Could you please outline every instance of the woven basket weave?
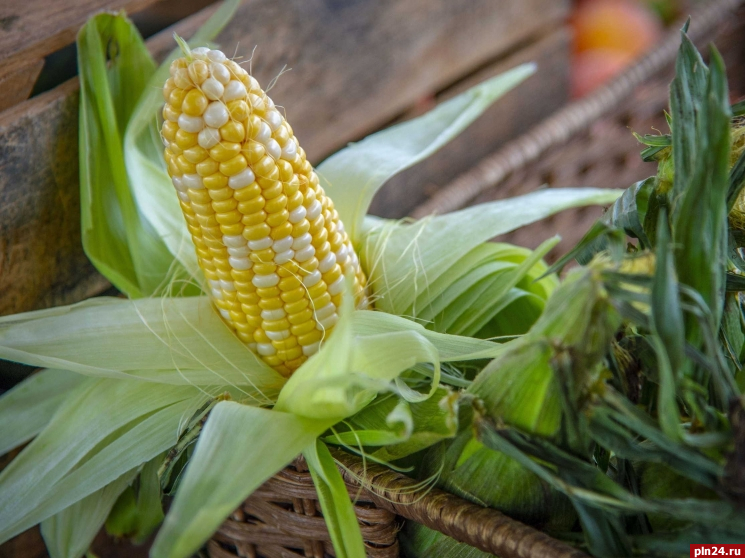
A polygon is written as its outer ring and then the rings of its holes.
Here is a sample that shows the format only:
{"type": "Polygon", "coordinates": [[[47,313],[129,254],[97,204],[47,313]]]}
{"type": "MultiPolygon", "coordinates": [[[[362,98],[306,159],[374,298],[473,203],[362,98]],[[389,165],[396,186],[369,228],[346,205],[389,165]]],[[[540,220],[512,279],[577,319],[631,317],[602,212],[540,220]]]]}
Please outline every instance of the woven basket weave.
{"type": "MultiPolygon", "coordinates": [[[[416,217],[449,212],[471,204],[518,195],[541,187],[584,186],[622,188],[653,174],[656,168],[639,160],[640,145],[630,132],[651,133],[654,129],[667,130],[662,113],[667,107],[669,82],[674,74],[674,62],[680,40],[677,30],[672,30],[661,45],[605,87],[563,109],[499,151],[434,195],[412,214],[416,217]]],[[[357,458],[341,452],[334,453],[353,499],[369,557],[390,558],[400,556],[396,535],[405,517],[501,558],[580,558],[585,553],[501,514],[436,489],[421,494],[413,480],[378,465],[364,464],[357,458]]],[[[261,487],[224,523],[207,548],[211,558],[323,558],[334,555],[311,478],[304,463],[300,458],[261,487]]],[[[745,0],[708,0],[694,12],[689,35],[699,46],[713,40],[721,51],[730,70],[730,86],[734,99],[745,92],[745,74],[738,69],[745,67],[745,9],[737,11],[745,0]]],[[[602,212],[589,208],[567,212],[499,239],[532,248],[556,232],[565,239],[554,254],[562,254],[576,242],[602,212]]]]}

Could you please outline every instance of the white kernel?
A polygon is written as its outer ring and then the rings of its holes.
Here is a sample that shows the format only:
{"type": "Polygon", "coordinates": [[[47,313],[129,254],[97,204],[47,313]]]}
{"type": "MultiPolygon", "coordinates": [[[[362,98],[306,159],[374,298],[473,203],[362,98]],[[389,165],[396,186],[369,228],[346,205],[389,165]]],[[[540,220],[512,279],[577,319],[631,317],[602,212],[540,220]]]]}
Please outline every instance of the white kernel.
{"type": "Polygon", "coordinates": [[[306,214],[306,210],[304,206],[300,205],[294,209],[289,213],[289,221],[292,223],[299,223],[305,218],[306,214]]]}
{"type": "Polygon", "coordinates": [[[297,145],[292,137],[282,148],[281,153],[281,158],[290,161],[294,159],[297,153],[297,145]]]}
{"type": "Polygon", "coordinates": [[[209,50],[207,54],[207,58],[213,62],[220,63],[226,61],[226,55],[222,51],[218,50],[209,50]]]}
{"type": "Polygon", "coordinates": [[[278,111],[274,110],[271,110],[266,113],[265,119],[270,128],[272,132],[276,131],[282,123],[282,118],[278,111]]]}
{"type": "Polygon", "coordinates": [[[347,248],[348,253],[351,253],[351,262],[354,267],[357,267],[359,264],[359,262],[357,254],[351,248],[347,248]]]}
{"type": "Polygon", "coordinates": [[[336,257],[334,253],[331,252],[319,262],[319,266],[318,268],[321,273],[325,273],[329,271],[333,268],[336,263],[336,257]]]}
{"type": "Polygon", "coordinates": [[[343,223],[344,222],[338,221],[337,226],[337,230],[340,234],[344,232],[345,230],[343,223]]]}
{"type": "Polygon", "coordinates": [[[204,81],[204,82],[201,86],[202,91],[205,95],[210,101],[216,101],[222,97],[225,89],[222,83],[215,78],[211,77],[204,81]]]}
{"type": "Polygon", "coordinates": [[[223,294],[221,290],[219,289],[213,288],[211,291],[214,298],[218,300],[223,300],[223,294]]]}
{"type": "Polygon", "coordinates": [[[182,178],[180,177],[172,177],[172,183],[176,190],[179,191],[185,191],[186,188],[183,185],[182,178]]]}
{"type": "Polygon", "coordinates": [[[196,189],[200,189],[204,188],[201,175],[196,174],[185,174],[182,178],[182,184],[187,188],[196,189]]]}
{"type": "Polygon", "coordinates": [[[311,273],[307,275],[303,278],[303,284],[307,287],[311,287],[318,283],[321,279],[321,273],[316,269],[311,273]]]}
{"type": "Polygon", "coordinates": [[[208,54],[210,50],[209,48],[205,47],[196,47],[198,48],[191,49],[191,52],[194,57],[201,59],[205,58],[208,54]]]}
{"type": "Polygon", "coordinates": [[[186,203],[188,203],[191,201],[188,195],[188,193],[182,191],[178,191],[177,194],[180,200],[186,203]]]}
{"type": "Polygon", "coordinates": [[[292,246],[293,249],[298,250],[302,249],[308,246],[312,241],[312,237],[309,232],[304,234],[296,238],[293,243],[292,246]]]}
{"type": "Polygon", "coordinates": [[[267,96],[267,105],[269,109],[274,109],[275,107],[275,105],[272,99],[267,96]]]}
{"type": "Polygon", "coordinates": [[[315,315],[316,320],[322,320],[335,313],[336,311],[336,306],[331,302],[318,310],[316,310],[315,315]]]}
{"type": "Polygon", "coordinates": [[[261,319],[268,321],[274,321],[279,320],[285,317],[287,312],[282,308],[272,310],[263,310],[261,313],[261,319]]]}
{"type": "Polygon", "coordinates": [[[269,331],[265,332],[268,338],[273,341],[281,341],[289,338],[291,334],[290,330],[283,330],[281,331],[269,331]]]}
{"type": "Polygon", "coordinates": [[[230,79],[230,73],[228,69],[222,64],[213,62],[210,66],[211,73],[213,77],[223,85],[229,84],[230,79]]]}
{"type": "Polygon", "coordinates": [[[244,245],[239,247],[228,247],[227,250],[230,256],[238,258],[248,257],[250,253],[250,250],[247,245],[244,245]]]}
{"type": "Polygon", "coordinates": [[[320,203],[316,198],[307,209],[307,214],[306,218],[310,221],[314,220],[321,214],[322,208],[320,203]]]}
{"type": "Polygon", "coordinates": [[[190,116],[183,113],[178,117],[178,124],[180,128],[187,132],[192,133],[197,133],[201,131],[204,127],[205,121],[202,117],[198,116],[190,116]]]}
{"type": "Polygon", "coordinates": [[[268,236],[258,240],[249,241],[248,245],[250,249],[256,251],[263,250],[272,246],[273,242],[272,238],[268,236]]]}
{"type": "Polygon", "coordinates": [[[228,311],[224,310],[225,309],[220,309],[219,312],[224,319],[228,321],[232,321],[232,319],[228,311]]]}
{"type": "Polygon", "coordinates": [[[230,292],[235,291],[236,289],[234,284],[233,281],[221,280],[220,281],[221,287],[223,291],[230,292]]]}
{"type": "Polygon", "coordinates": [[[344,289],[345,284],[345,280],[344,276],[340,276],[338,279],[328,286],[328,292],[333,296],[341,293],[344,289]]]}
{"type": "Polygon", "coordinates": [[[251,260],[246,257],[242,258],[231,257],[229,259],[229,263],[233,269],[240,270],[248,270],[252,268],[253,264],[251,260]]]}
{"type": "Polygon", "coordinates": [[[209,280],[208,282],[212,289],[221,289],[221,285],[220,280],[209,280]]]}
{"type": "Polygon", "coordinates": [[[350,261],[344,266],[343,270],[345,275],[349,274],[354,275],[356,271],[355,265],[350,261]]]}
{"type": "Polygon", "coordinates": [[[266,144],[269,139],[271,139],[271,131],[267,123],[261,122],[259,129],[255,138],[254,139],[258,142],[262,144],[266,144]]]}
{"type": "Polygon", "coordinates": [[[318,351],[320,347],[320,340],[309,345],[303,346],[302,347],[303,354],[306,356],[311,356],[318,352],[318,351]]]}
{"type": "Polygon", "coordinates": [[[230,115],[228,110],[224,103],[220,101],[213,101],[208,106],[203,115],[204,121],[208,126],[215,128],[219,128],[229,121],[230,115]]]}
{"type": "Polygon", "coordinates": [[[247,92],[244,84],[237,80],[231,80],[225,87],[224,91],[223,96],[224,101],[227,102],[238,99],[243,99],[247,94],[247,92]]]}
{"type": "Polygon", "coordinates": [[[295,252],[295,260],[300,263],[304,262],[312,258],[315,254],[315,249],[313,245],[310,244],[295,252]]]}
{"type": "Polygon", "coordinates": [[[228,183],[229,187],[233,189],[240,189],[250,185],[254,182],[255,178],[254,174],[250,168],[246,168],[241,172],[235,175],[230,177],[228,183]]]}
{"type": "Polygon", "coordinates": [[[275,139],[271,138],[267,140],[265,145],[267,154],[270,155],[273,159],[277,160],[280,158],[282,150],[278,143],[275,139]]]}
{"type": "Polygon", "coordinates": [[[174,122],[178,122],[179,120],[180,115],[177,111],[173,110],[169,111],[165,111],[165,118],[169,121],[174,122]]]}
{"type": "Polygon", "coordinates": [[[291,249],[287,250],[276,254],[274,258],[274,262],[279,265],[286,263],[292,260],[295,254],[295,252],[291,249]]]}
{"type": "Polygon", "coordinates": [[[336,252],[336,256],[337,262],[340,266],[344,266],[348,258],[347,257],[347,249],[345,245],[342,245],[338,251],[336,252]]]}
{"type": "Polygon", "coordinates": [[[239,248],[237,247],[242,247],[247,246],[247,242],[245,238],[241,235],[224,235],[222,239],[225,246],[239,248]]]}
{"type": "Polygon", "coordinates": [[[202,148],[206,149],[210,149],[216,145],[221,141],[219,130],[210,127],[206,127],[200,131],[198,137],[198,143],[202,148]]]}
{"type": "Polygon", "coordinates": [[[334,326],[338,321],[338,314],[335,313],[327,317],[322,320],[318,320],[317,325],[316,323],[316,328],[320,330],[327,330],[334,326]]]}
{"type": "Polygon", "coordinates": [[[276,354],[276,350],[271,343],[263,344],[265,343],[258,343],[256,350],[260,356],[271,356],[276,354]]]}
{"type": "Polygon", "coordinates": [[[274,241],[272,248],[276,253],[280,253],[290,249],[292,246],[294,240],[293,237],[289,235],[281,239],[274,241]]]}
{"type": "Polygon", "coordinates": [[[255,275],[252,280],[252,283],[258,288],[268,288],[276,286],[279,282],[279,276],[275,273],[264,275],[255,275]]]}

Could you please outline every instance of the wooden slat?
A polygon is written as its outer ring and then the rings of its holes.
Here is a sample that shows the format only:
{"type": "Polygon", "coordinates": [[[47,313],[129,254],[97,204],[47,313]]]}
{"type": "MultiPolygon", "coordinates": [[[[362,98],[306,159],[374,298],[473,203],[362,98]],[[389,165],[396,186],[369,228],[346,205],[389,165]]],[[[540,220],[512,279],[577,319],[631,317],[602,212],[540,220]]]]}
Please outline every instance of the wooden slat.
{"type": "Polygon", "coordinates": [[[546,117],[567,102],[569,89],[570,32],[563,27],[542,37],[534,44],[486,68],[439,95],[435,101],[440,102],[486,79],[524,62],[532,61],[538,64],[538,71],[522,84],[499,100],[475,123],[435,155],[390,180],[377,194],[371,207],[372,214],[393,218],[400,218],[407,215],[435,191],[477,163],[480,159],[511,139],[546,117]]]}
{"type": "MultiPolygon", "coordinates": [[[[277,103],[285,106],[297,136],[314,162],[349,142],[385,124],[417,101],[469,74],[566,13],[568,0],[469,0],[463,3],[446,0],[248,0],[217,40],[227,52],[249,53],[258,44],[252,72],[265,86],[286,62],[295,69],[281,78],[271,94],[277,103]]],[[[92,270],[80,248],[77,161],[77,81],[73,81],[0,113],[0,294],[0,315],[71,302],[105,284],[92,270]]],[[[213,7],[178,24],[180,33],[188,37],[213,7]]],[[[169,29],[147,43],[161,54],[173,47],[169,29]]]]}

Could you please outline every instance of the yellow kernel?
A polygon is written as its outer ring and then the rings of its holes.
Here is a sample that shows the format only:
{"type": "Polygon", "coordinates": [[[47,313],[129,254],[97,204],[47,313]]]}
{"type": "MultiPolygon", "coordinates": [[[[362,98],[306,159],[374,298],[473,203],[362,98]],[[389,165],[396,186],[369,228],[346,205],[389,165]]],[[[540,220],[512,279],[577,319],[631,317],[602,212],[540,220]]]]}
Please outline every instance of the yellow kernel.
{"type": "Polygon", "coordinates": [[[266,200],[270,200],[276,198],[282,194],[283,190],[283,186],[281,182],[276,181],[274,186],[263,190],[263,195],[266,200]]]}
{"type": "Polygon", "coordinates": [[[216,220],[222,225],[230,225],[239,223],[242,217],[242,215],[236,210],[234,210],[229,212],[216,215],[216,220]]]}
{"type": "Polygon", "coordinates": [[[305,288],[301,287],[296,288],[296,289],[284,292],[280,295],[283,301],[287,303],[295,302],[305,297],[305,288]]]}
{"type": "Polygon", "coordinates": [[[243,215],[250,215],[261,211],[265,204],[264,197],[258,196],[246,201],[239,202],[238,209],[243,215]]]}
{"type": "Polygon", "coordinates": [[[217,214],[228,212],[233,210],[237,207],[238,203],[234,199],[230,198],[223,201],[213,201],[212,206],[214,210],[217,214]]]}
{"type": "Polygon", "coordinates": [[[283,365],[283,362],[278,356],[274,355],[272,356],[261,356],[262,360],[268,365],[272,367],[276,370],[283,365]]]}
{"type": "Polygon", "coordinates": [[[203,214],[209,213],[208,204],[212,201],[207,191],[203,189],[198,190],[192,189],[188,189],[187,192],[189,196],[193,203],[193,207],[195,203],[206,208],[203,214]]]}
{"type": "Polygon", "coordinates": [[[224,175],[218,172],[211,175],[207,176],[203,178],[203,182],[204,186],[208,189],[221,189],[226,187],[228,183],[228,178],[224,175]]]}
{"type": "Polygon", "coordinates": [[[200,162],[196,166],[196,171],[200,176],[205,177],[215,173],[219,170],[219,163],[208,157],[204,160],[200,162]]]}
{"type": "MultiPolygon", "coordinates": [[[[192,210],[196,213],[198,217],[206,216],[211,217],[214,213],[209,202],[205,203],[199,203],[192,199],[192,210]]],[[[196,196],[199,192],[194,190],[196,196]]]]}
{"type": "Polygon", "coordinates": [[[290,138],[289,134],[287,130],[284,126],[279,126],[279,128],[273,132],[272,137],[278,142],[280,146],[284,146],[290,138]]]}
{"type": "Polygon", "coordinates": [[[290,314],[287,318],[292,325],[298,325],[312,319],[313,311],[309,308],[307,308],[295,314],[290,314]]]}
{"type": "MultiPolygon", "coordinates": [[[[308,289],[308,293],[309,297],[315,301],[325,293],[327,292],[327,284],[322,281],[320,281],[308,289]]],[[[318,306],[315,307],[319,308],[318,306]]]]}
{"type": "MultiPolygon", "coordinates": [[[[287,368],[289,371],[288,376],[295,370],[299,368],[308,358],[304,355],[292,360],[287,361],[282,368],[287,368]]],[[[279,369],[281,367],[278,367],[278,371],[279,369]]]]}
{"type": "Polygon", "coordinates": [[[279,159],[276,163],[279,174],[279,179],[283,182],[287,182],[291,180],[294,176],[294,172],[290,163],[283,159],[279,159]]]}
{"type": "Polygon", "coordinates": [[[249,108],[247,104],[244,100],[238,99],[227,103],[227,107],[232,119],[239,122],[242,122],[249,118],[249,108]]]}
{"type": "MultiPolygon", "coordinates": [[[[205,149],[198,145],[194,146],[184,150],[183,155],[186,160],[195,165],[203,161],[208,158],[208,153],[205,149]]],[[[198,172],[198,167],[194,169],[198,172]]]]}
{"type": "MultiPolygon", "coordinates": [[[[233,278],[236,282],[236,287],[239,291],[243,292],[245,296],[255,296],[255,288],[251,282],[254,274],[251,269],[243,270],[234,269],[230,272],[233,278]],[[239,282],[242,285],[238,285],[239,282]]],[[[247,302],[247,300],[240,299],[244,302],[247,302]]]]}
{"type": "Polygon", "coordinates": [[[308,260],[302,263],[302,271],[307,274],[312,272],[316,270],[319,264],[317,257],[313,257],[308,260]]]}
{"type": "Polygon", "coordinates": [[[315,321],[310,320],[305,322],[291,327],[290,330],[293,335],[298,336],[299,342],[303,335],[307,334],[312,331],[317,331],[315,328],[315,321]]]}
{"type": "Polygon", "coordinates": [[[312,297],[314,307],[317,309],[323,308],[331,302],[331,296],[328,292],[324,292],[323,294],[317,297],[312,297]]]}
{"type": "Polygon", "coordinates": [[[289,212],[284,209],[280,211],[269,215],[266,220],[267,224],[271,227],[277,227],[288,221],[289,217],[289,212]]]}
{"type": "Polygon", "coordinates": [[[210,77],[210,73],[209,68],[205,61],[199,60],[194,60],[188,67],[188,74],[190,78],[195,84],[200,85],[208,78],[210,77]]]}
{"type": "Polygon", "coordinates": [[[278,356],[283,351],[294,348],[298,345],[298,341],[296,337],[290,337],[283,340],[277,341],[273,341],[272,344],[278,352],[278,356]]]}
{"type": "Polygon", "coordinates": [[[199,89],[191,89],[186,95],[183,100],[181,107],[182,112],[190,116],[201,116],[207,107],[209,102],[204,94],[199,89]]]}
{"type": "Polygon", "coordinates": [[[342,276],[342,272],[341,267],[336,263],[333,268],[326,273],[322,274],[323,282],[329,285],[333,283],[337,280],[342,276]]]}
{"type": "Polygon", "coordinates": [[[173,75],[174,82],[177,87],[186,90],[191,90],[194,86],[189,77],[186,68],[179,68],[173,75]]]}
{"type": "Polygon", "coordinates": [[[177,123],[169,121],[165,121],[161,129],[161,133],[164,138],[170,142],[174,142],[177,134],[180,129],[177,123]]]}
{"type": "MultiPolygon", "coordinates": [[[[264,223],[263,223],[248,227],[243,231],[243,237],[250,241],[253,240],[259,240],[266,237],[270,235],[271,231],[270,227],[264,223]]],[[[241,213],[235,212],[239,215],[241,213]]]]}
{"type": "Polygon", "coordinates": [[[250,141],[243,147],[243,153],[250,165],[253,165],[262,160],[265,156],[266,151],[264,147],[261,143],[254,141],[250,141]]]}
{"type": "Polygon", "coordinates": [[[237,312],[231,309],[230,313],[231,319],[232,319],[234,323],[246,323],[246,315],[241,312],[237,312]]]}
{"type": "Polygon", "coordinates": [[[323,228],[315,234],[312,239],[312,243],[315,248],[322,246],[327,241],[328,235],[328,231],[324,228],[323,228]]]}
{"type": "Polygon", "coordinates": [[[257,291],[256,291],[260,298],[271,298],[275,297],[280,296],[280,292],[278,288],[276,287],[264,288],[257,288],[257,291]]]}
{"type": "Polygon", "coordinates": [[[241,172],[247,168],[248,164],[246,160],[243,155],[239,154],[227,161],[220,164],[220,172],[228,177],[233,176],[241,172]]]}
{"type": "Polygon", "coordinates": [[[304,219],[298,223],[293,226],[292,235],[295,238],[299,237],[306,233],[310,230],[310,223],[306,220],[308,219],[304,219]]]}
{"type": "Polygon", "coordinates": [[[204,259],[209,259],[211,258],[211,254],[208,249],[202,248],[197,248],[196,251],[198,257],[204,259]]]}
{"type": "Polygon", "coordinates": [[[257,177],[256,181],[262,189],[267,190],[277,187],[278,184],[281,192],[282,190],[282,183],[277,179],[267,178],[261,177],[257,177]]]}
{"type": "MultiPolygon", "coordinates": [[[[267,214],[263,211],[260,210],[256,212],[249,214],[245,214],[241,211],[242,214],[244,215],[242,219],[242,223],[248,227],[260,224],[266,222],[267,218],[267,214]]],[[[239,211],[240,211],[240,206],[238,207],[239,211]]]]}
{"type": "Polygon", "coordinates": [[[306,297],[300,300],[292,303],[285,304],[284,308],[287,313],[291,315],[296,314],[308,307],[309,301],[306,297]]]}
{"type": "Polygon", "coordinates": [[[330,251],[330,245],[327,243],[315,249],[315,258],[316,258],[320,261],[324,259],[328,254],[330,251]]]}
{"type": "Polygon", "coordinates": [[[255,139],[261,127],[262,120],[259,116],[255,114],[251,114],[248,118],[248,138],[255,139]]]}
{"type": "Polygon", "coordinates": [[[298,342],[303,346],[309,345],[316,342],[321,340],[323,337],[323,332],[315,329],[315,325],[313,321],[309,322],[314,325],[314,329],[313,329],[306,333],[298,336],[298,342]]]}
{"type": "Polygon", "coordinates": [[[285,209],[287,204],[287,198],[283,194],[272,199],[270,199],[266,202],[265,209],[266,213],[276,213],[285,209]]]}
{"type": "Polygon", "coordinates": [[[288,220],[282,224],[272,229],[270,234],[271,238],[275,240],[279,240],[286,237],[291,235],[293,228],[292,224],[288,220]]]}
{"type": "Polygon", "coordinates": [[[243,223],[238,222],[238,223],[226,225],[220,225],[219,229],[221,235],[236,236],[241,235],[244,229],[243,223]]]}
{"type": "Polygon", "coordinates": [[[285,318],[281,318],[283,319],[269,321],[265,320],[262,323],[263,329],[266,331],[282,331],[290,328],[290,322],[285,318]]]}
{"type": "Polygon", "coordinates": [[[185,150],[198,144],[198,134],[191,133],[179,128],[176,133],[174,138],[176,145],[183,150],[185,150]]]}
{"type": "Polygon", "coordinates": [[[293,195],[288,197],[288,210],[291,211],[302,205],[303,201],[303,194],[299,191],[293,195]]]}
{"type": "Polygon", "coordinates": [[[255,263],[262,263],[274,261],[273,260],[275,254],[271,247],[266,249],[254,251],[248,257],[255,263]]]}
{"type": "Polygon", "coordinates": [[[260,187],[255,182],[245,187],[235,191],[234,196],[237,200],[241,202],[253,200],[262,193],[260,187]]]}
{"type": "Polygon", "coordinates": [[[291,291],[295,289],[301,288],[301,282],[298,278],[293,276],[289,276],[281,279],[278,285],[279,289],[284,292],[291,291]]]}
{"type": "Polygon", "coordinates": [[[245,138],[245,127],[238,121],[229,121],[220,128],[220,134],[223,140],[230,142],[237,142],[242,143],[245,138]]]}
{"type": "Polygon", "coordinates": [[[293,175],[290,180],[283,183],[283,189],[284,193],[289,199],[297,193],[299,189],[299,181],[296,175],[293,175]]]}
{"type": "Polygon", "coordinates": [[[187,160],[182,154],[176,158],[176,163],[180,171],[185,174],[192,174],[196,173],[196,169],[195,165],[187,160]]]}
{"type": "Polygon", "coordinates": [[[231,268],[227,259],[228,258],[213,257],[213,263],[218,271],[226,272],[228,280],[230,277],[230,272],[231,268]]]}
{"type": "Polygon", "coordinates": [[[284,306],[281,298],[277,297],[271,297],[273,298],[263,299],[259,300],[258,305],[261,309],[268,310],[274,310],[282,308],[284,306]]]}
{"type": "Polygon", "coordinates": [[[272,263],[257,263],[252,267],[257,275],[267,275],[275,272],[276,268],[276,264],[272,263]]]}
{"type": "Polygon", "coordinates": [[[266,105],[261,97],[255,94],[251,93],[248,97],[249,102],[253,110],[253,112],[259,115],[263,115],[266,110],[266,105]]]}
{"type": "Polygon", "coordinates": [[[164,101],[168,102],[171,93],[176,87],[171,76],[166,81],[163,88],[163,95],[164,101]]]}
{"type": "Polygon", "coordinates": [[[182,111],[182,105],[188,91],[178,88],[174,88],[171,92],[167,101],[175,111],[182,111]]]}
{"type": "Polygon", "coordinates": [[[221,142],[210,149],[210,156],[218,162],[225,162],[233,158],[241,152],[241,146],[239,143],[225,142],[221,142]]]}
{"type": "Polygon", "coordinates": [[[262,329],[257,329],[254,335],[255,338],[257,343],[270,343],[271,341],[266,335],[265,331],[262,329]]]}
{"type": "Polygon", "coordinates": [[[274,170],[276,170],[276,166],[274,160],[269,155],[265,155],[263,158],[253,165],[253,171],[257,177],[269,177],[274,170]]]}
{"type": "Polygon", "coordinates": [[[278,350],[276,356],[283,360],[283,361],[296,359],[303,355],[301,347],[294,347],[287,350],[278,350]]]}

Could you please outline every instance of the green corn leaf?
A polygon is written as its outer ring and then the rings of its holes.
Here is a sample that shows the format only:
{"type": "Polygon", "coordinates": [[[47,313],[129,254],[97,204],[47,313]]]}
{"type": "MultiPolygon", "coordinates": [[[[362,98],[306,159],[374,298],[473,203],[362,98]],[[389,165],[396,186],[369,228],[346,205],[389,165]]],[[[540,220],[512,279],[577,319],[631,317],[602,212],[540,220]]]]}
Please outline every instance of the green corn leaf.
{"type": "Polygon", "coordinates": [[[314,482],[320,501],[324,519],[328,528],[337,558],[363,558],[367,555],[360,528],[348,491],[334,460],[326,445],[317,439],[312,445],[303,452],[314,482]]]}
{"type": "Polygon", "coordinates": [[[101,528],[115,502],[121,493],[135,477],[137,471],[133,470],[125,473],[120,477],[103,488],[98,490],[41,523],[41,532],[48,552],[51,558],[80,558],[85,554],[93,540],[101,528]]]}
{"type": "Polygon", "coordinates": [[[36,366],[58,367],[83,374],[182,385],[217,386],[232,386],[243,392],[244,396],[259,403],[272,402],[285,380],[280,375],[265,364],[230,332],[215,311],[208,297],[163,298],[129,300],[101,297],[73,305],[0,318],[0,357],[36,366]]]}
{"type": "Polygon", "coordinates": [[[204,427],[182,479],[176,496],[151,551],[152,558],[187,558],[197,551],[233,510],[262,483],[286,465],[304,449],[310,446],[318,436],[334,423],[327,421],[316,421],[281,412],[242,405],[234,402],[220,402],[213,409],[204,427]]]}
{"type": "Polygon", "coordinates": [[[69,394],[84,380],[83,376],[64,370],[56,370],[50,369],[34,374],[0,397],[0,424],[4,425],[0,431],[0,455],[30,440],[45,427],[69,394]]]}
{"type": "Polygon", "coordinates": [[[740,194],[745,185],[745,150],[740,155],[730,171],[729,180],[729,186],[727,196],[727,203],[728,213],[733,209],[740,194]]]}
{"type": "Polygon", "coordinates": [[[180,422],[188,411],[199,404],[202,397],[196,388],[88,378],[63,404],[47,426],[0,475],[0,542],[5,540],[64,509],[113,481],[124,473],[146,462],[176,443],[180,422]]]}
{"type": "MultiPolygon", "coordinates": [[[[150,75],[147,84],[134,109],[124,137],[124,154],[131,192],[144,218],[157,233],[169,250],[191,277],[201,277],[193,244],[164,162],[158,115],[163,104],[162,87],[169,75],[170,62],[182,54],[178,46],[154,73],[150,75]]],[[[225,0],[220,7],[189,41],[191,47],[204,46],[217,35],[230,20],[240,4],[240,0],[225,0]]],[[[186,292],[193,295],[193,289],[186,292]]]]}
{"type": "Polygon", "coordinates": [[[613,203],[621,191],[584,188],[580,189],[548,189],[509,199],[491,202],[444,215],[427,218],[413,224],[367,221],[373,228],[366,231],[366,240],[361,249],[361,259],[378,298],[376,304],[379,309],[392,314],[409,315],[415,302],[423,308],[428,306],[428,298],[417,300],[418,295],[427,293],[427,287],[455,265],[460,258],[487,240],[569,208],[588,205],[613,203]]]}
{"type": "Polygon", "coordinates": [[[355,244],[359,242],[362,222],[376,191],[391,177],[425,159],[449,142],[480,116],[493,102],[527,78],[535,71],[535,64],[524,64],[492,78],[445,102],[423,116],[386,129],[340,151],[323,162],[317,169],[323,188],[332,199],[355,244]]]}
{"type": "Polygon", "coordinates": [[[161,239],[139,212],[131,193],[122,148],[124,132],[136,104],[155,69],[155,65],[139,33],[126,16],[102,13],[91,18],[78,34],[78,63],[81,86],[79,123],[82,231],[83,248],[95,266],[121,291],[132,297],[147,296],[159,290],[173,260],[161,239]]]}

